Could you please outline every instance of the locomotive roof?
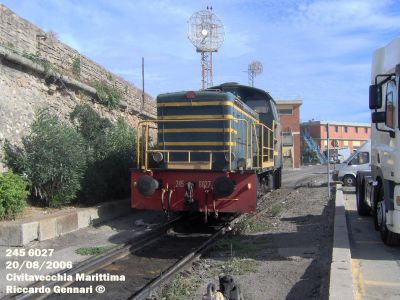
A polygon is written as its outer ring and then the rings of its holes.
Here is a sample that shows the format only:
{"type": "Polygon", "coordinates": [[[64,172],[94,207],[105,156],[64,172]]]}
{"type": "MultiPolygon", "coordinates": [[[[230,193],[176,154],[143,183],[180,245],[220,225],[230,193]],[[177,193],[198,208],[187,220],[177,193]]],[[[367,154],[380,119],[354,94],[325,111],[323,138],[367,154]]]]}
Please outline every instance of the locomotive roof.
{"type": "MultiPolygon", "coordinates": [[[[242,85],[236,82],[228,82],[206,89],[209,90],[223,90],[227,88],[234,88],[238,90],[242,91],[245,93],[249,93],[253,94],[257,93],[262,95],[266,97],[266,100],[274,102],[276,106],[276,102],[275,101],[269,93],[264,90],[250,86],[242,85]]],[[[243,102],[245,102],[244,97],[241,97],[243,102]]]]}
{"type": "MultiPolygon", "coordinates": [[[[258,119],[260,115],[250,107],[239,97],[233,93],[224,90],[220,88],[216,89],[210,88],[211,89],[200,90],[194,92],[194,97],[189,99],[193,102],[200,102],[205,100],[208,101],[219,101],[222,99],[233,102],[248,113],[249,113],[254,117],[258,119]]],[[[187,93],[193,93],[193,91],[178,91],[180,92],[165,93],[157,96],[157,103],[166,103],[187,100],[187,93]]]]}

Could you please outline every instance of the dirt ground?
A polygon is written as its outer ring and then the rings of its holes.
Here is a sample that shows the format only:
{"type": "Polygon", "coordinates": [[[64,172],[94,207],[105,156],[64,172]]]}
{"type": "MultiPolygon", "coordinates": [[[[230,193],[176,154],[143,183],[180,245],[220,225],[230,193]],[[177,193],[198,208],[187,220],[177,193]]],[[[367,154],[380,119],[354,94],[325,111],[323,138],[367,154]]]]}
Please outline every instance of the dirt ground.
{"type": "Polygon", "coordinates": [[[206,288],[209,283],[214,283],[218,288],[218,277],[222,274],[231,274],[239,285],[245,299],[328,299],[329,279],[333,234],[334,201],[328,199],[325,170],[319,165],[301,170],[284,173],[283,188],[269,193],[262,198],[259,205],[258,214],[245,216],[225,238],[219,241],[207,255],[195,263],[192,269],[180,274],[157,295],[157,299],[201,299],[206,292],[206,288]]]}

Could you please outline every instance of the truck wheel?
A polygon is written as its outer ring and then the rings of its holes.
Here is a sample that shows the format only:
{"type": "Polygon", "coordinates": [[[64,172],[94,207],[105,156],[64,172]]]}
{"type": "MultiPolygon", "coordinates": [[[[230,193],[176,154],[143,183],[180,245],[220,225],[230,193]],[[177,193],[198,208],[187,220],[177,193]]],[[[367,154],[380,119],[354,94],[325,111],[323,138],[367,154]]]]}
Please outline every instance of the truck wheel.
{"type": "Polygon", "coordinates": [[[346,187],[347,186],[355,186],[355,179],[353,175],[346,175],[345,177],[344,175],[343,182],[346,187]]]}
{"type": "Polygon", "coordinates": [[[378,208],[377,210],[380,215],[378,216],[380,221],[380,233],[382,241],[387,245],[392,246],[400,245],[400,235],[389,230],[386,225],[386,212],[385,201],[381,200],[378,204],[378,208]]]}
{"type": "Polygon", "coordinates": [[[373,206],[372,211],[374,222],[374,227],[376,231],[379,231],[380,229],[380,225],[379,218],[378,214],[379,214],[378,210],[379,200],[382,199],[383,199],[383,190],[382,192],[380,191],[384,188],[383,187],[379,187],[376,189],[377,188],[373,188],[372,195],[373,193],[373,206]]]}
{"type": "Polygon", "coordinates": [[[370,211],[368,206],[366,205],[365,200],[365,184],[363,181],[360,188],[357,183],[356,188],[356,195],[357,211],[360,216],[365,216],[369,215],[370,211]]]}

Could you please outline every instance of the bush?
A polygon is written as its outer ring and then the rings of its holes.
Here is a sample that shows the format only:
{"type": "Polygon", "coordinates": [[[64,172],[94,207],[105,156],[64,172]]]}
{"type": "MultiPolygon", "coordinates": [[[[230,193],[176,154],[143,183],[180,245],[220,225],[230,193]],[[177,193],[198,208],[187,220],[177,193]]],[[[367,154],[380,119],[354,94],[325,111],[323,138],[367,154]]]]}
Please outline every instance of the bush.
{"type": "Polygon", "coordinates": [[[23,148],[18,151],[9,147],[5,147],[6,156],[6,161],[9,167],[18,172],[26,174],[35,193],[40,199],[44,200],[46,205],[55,207],[68,203],[75,197],[81,186],[81,180],[83,176],[86,164],[86,156],[83,137],[74,129],[58,120],[57,116],[51,114],[46,110],[42,110],[36,114],[35,120],[31,125],[31,134],[23,139],[23,148]]]}
{"type": "Polygon", "coordinates": [[[130,173],[129,168],[133,166],[135,152],[136,138],[131,128],[126,124],[122,118],[118,119],[117,123],[113,124],[108,120],[99,116],[89,105],[78,105],[71,114],[70,117],[85,140],[88,165],[82,183],[82,191],[81,196],[86,203],[93,201],[101,201],[112,198],[120,198],[129,194],[130,188],[130,173]]]}
{"type": "Polygon", "coordinates": [[[4,158],[5,162],[9,168],[18,174],[26,174],[26,170],[29,168],[28,165],[28,159],[27,161],[26,153],[23,148],[13,145],[7,140],[6,139],[4,146],[4,158]]]}
{"type": "Polygon", "coordinates": [[[88,152],[88,160],[96,160],[104,158],[106,149],[106,134],[113,125],[108,119],[100,117],[98,113],[91,108],[90,106],[85,104],[86,105],[77,105],[71,113],[70,116],[71,121],[75,124],[75,126],[84,139],[87,152],[88,152]]]}
{"type": "Polygon", "coordinates": [[[78,57],[74,58],[74,59],[72,63],[72,72],[75,76],[79,78],[81,73],[81,61],[79,57],[78,57]]]}
{"type": "Polygon", "coordinates": [[[113,125],[109,120],[101,117],[89,105],[78,105],[70,115],[71,120],[75,126],[74,128],[63,123],[54,115],[45,110],[39,112],[31,126],[31,134],[23,139],[23,148],[19,148],[6,142],[5,147],[5,162],[15,172],[26,176],[34,194],[48,206],[58,206],[69,203],[77,197],[87,204],[112,199],[126,197],[130,191],[130,172],[129,168],[134,166],[136,137],[132,129],[121,118],[113,125]]]}
{"type": "Polygon", "coordinates": [[[106,148],[108,151],[104,161],[103,159],[105,173],[104,175],[108,184],[106,196],[113,198],[120,198],[129,194],[130,190],[130,168],[134,167],[136,144],[136,137],[133,131],[122,118],[119,118],[117,122],[108,133],[106,136],[106,148]]]}
{"type": "Polygon", "coordinates": [[[121,93],[116,87],[108,85],[108,84],[103,82],[95,81],[94,86],[96,90],[97,95],[100,101],[100,103],[105,105],[112,109],[117,108],[120,102],[121,98],[121,93]]]}
{"type": "Polygon", "coordinates": [[[26,200],[29,193],[27,190],[27,183],[21,176],[17,175],[10,171],[0,176],[0,219],[4,219],[15,218],[16,215],[22,211],[26,204],[26,200]]]}

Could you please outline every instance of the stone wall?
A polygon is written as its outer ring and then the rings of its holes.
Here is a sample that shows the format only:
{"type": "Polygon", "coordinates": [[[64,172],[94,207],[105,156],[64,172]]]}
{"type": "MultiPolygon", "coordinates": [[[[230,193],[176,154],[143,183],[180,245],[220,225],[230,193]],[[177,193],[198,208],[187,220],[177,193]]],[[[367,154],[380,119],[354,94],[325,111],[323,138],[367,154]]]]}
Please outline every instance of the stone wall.
{"type": "MultiPolygon", "coordinates": [[[[68,121],[68,115],[77,103],[89,103],[98,113],[114,121],[121,115],[133,128],[141,118],[154,118],[156,111],[155,100],[150,96],[145,94],[145,105],[142,107],[142,91],[122,78],[108,71],[70,47],[60,42],[53,33],[47,33],[19,16],[0,3],[0,147],[6,138],[16,144],[21,142],[21,137],[27,134],[29,125],[33,119],[35,111],[40,108],[48,107],[62,118],[68,121]],[[103,82],[116,88],[121,92],[121,103],[119,108],[112,110],[99,103],[93,85],[95,81],[103,82]],[[66,82],[71,82],[64,87],[60,86],[60,82],[49,82],[46,72],[40,65],[31,62],[24,57],[31,54],[44,59],[50,63],[55,72],[55,78],[64,78],[66,82]],[[80,58],[80,76],[72,71],[72,65],[75,58],[80,58]]],[[[3,170],[0,162],[0,172],[3,170]]]]}

